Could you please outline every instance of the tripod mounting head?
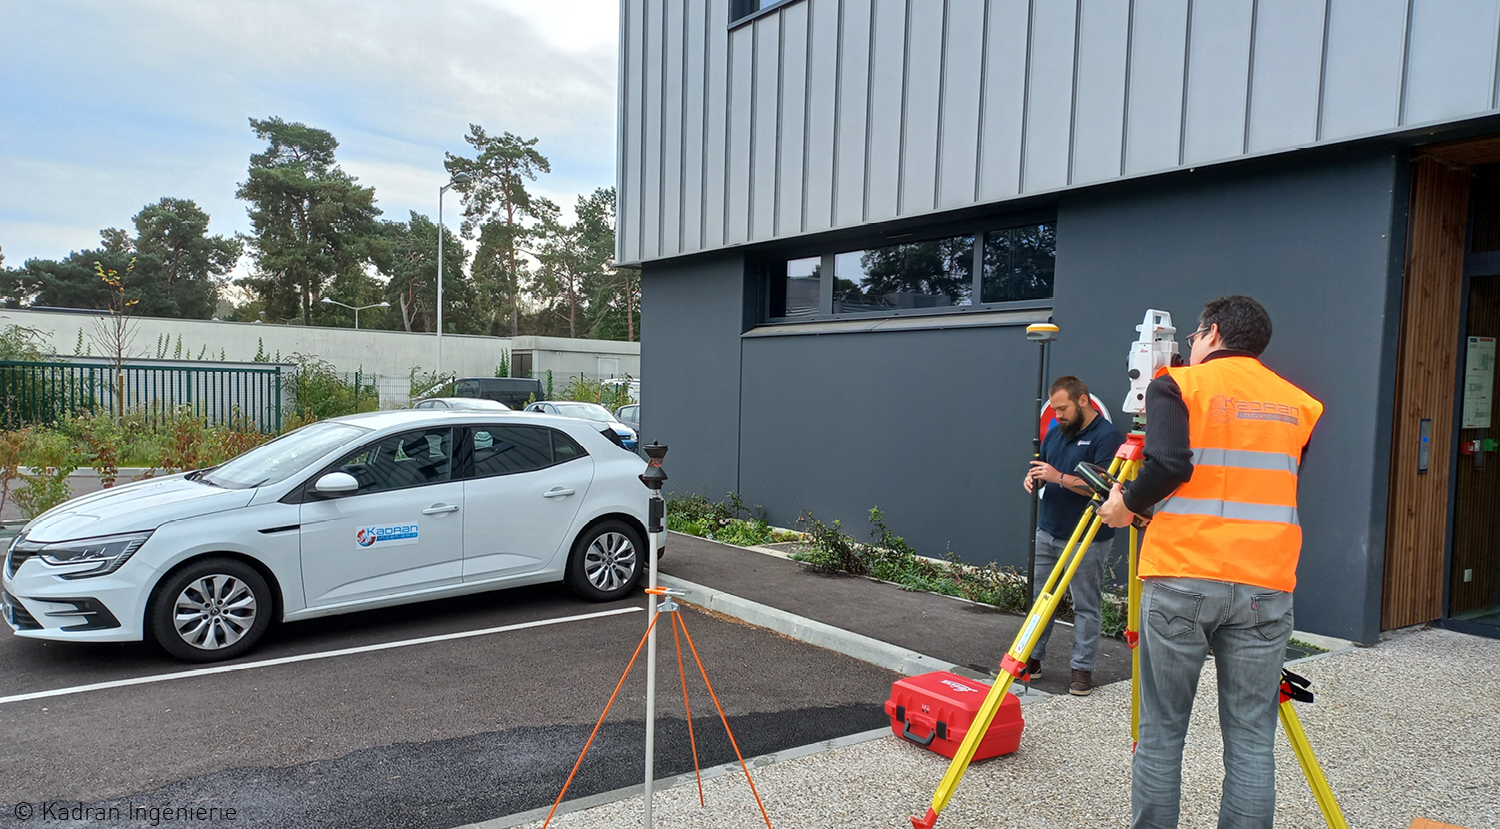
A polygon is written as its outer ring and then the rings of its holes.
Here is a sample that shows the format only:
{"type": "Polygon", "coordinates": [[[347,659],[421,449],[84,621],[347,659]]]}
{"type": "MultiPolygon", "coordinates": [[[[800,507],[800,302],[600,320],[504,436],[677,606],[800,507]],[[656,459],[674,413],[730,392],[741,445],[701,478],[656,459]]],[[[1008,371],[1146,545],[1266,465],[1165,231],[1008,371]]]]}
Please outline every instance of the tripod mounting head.
{"type": "Polygon", "coordinates": [[[1127,361],[1128,375],[1131,381],[1131,388],[1122,407],[1124,411],[1139,418],[1144,415],[1146,387],[1161,369],[1183,365],[1184,361],[1179,352],[1175,336],[1176,331],[1169,312],[1151,309],[1146,311],[1143,323],[1137,326],[1138,338],[1131,346],[1127,361]]]}

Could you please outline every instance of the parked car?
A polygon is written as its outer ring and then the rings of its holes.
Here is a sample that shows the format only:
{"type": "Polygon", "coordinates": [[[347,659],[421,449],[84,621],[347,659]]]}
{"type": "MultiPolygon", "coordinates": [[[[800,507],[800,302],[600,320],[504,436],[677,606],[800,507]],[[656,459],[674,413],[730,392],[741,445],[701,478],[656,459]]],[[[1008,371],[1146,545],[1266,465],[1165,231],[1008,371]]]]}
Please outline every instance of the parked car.
{"type": "Polygon", "coordinates": [[[646,468],[640,457],[619,450],[591,422],[520,413],[406,410],[353,415],[310,424],[213,468],[128,484],[71,500],[30,521],[9,548],[0,577],[0,611],[18,637],[80,642],[155,641],[176,657],[197,662],[235,658],[251,649],[274,621],[292,621],[558,580],[586,599],[609,602],[629,594],[644,571],[648,493],[637,478],[646,468]]]}
{"type": "Polygon", "coordinates": [[[497,411],[512,411],[511,407],[498,401],[485,398],[469,397],[441,397],[419,400],[413,405],[413,409],[443,409],[497,411]]]}
{"type": "Polygon", "coordinates": [[[640,427],[640,403],[621,405],[615,411],[616,418],[630,427],[639,435],[640,427]]]}
{"type": "Polygon", "coordinates": [[[633,451],[638,448],[638,439],[635,430],[618,419],[604,407],[596,403],[573,401],[544,401],[528,405],[524,411],[554,414],[581,419],[613,429],[620,439],[620,445],[633,451]]]}
{"type": "Polygon", "coordinates": [[[508,377],[504,378],[486,377],[457,378],[454,382],[453,395],[458,397],[479,398],[494,400],[505,404],[513,409],[520,409],[530,401],[544,399],[543,388],[540,380],[533,378],[508,377]]]}

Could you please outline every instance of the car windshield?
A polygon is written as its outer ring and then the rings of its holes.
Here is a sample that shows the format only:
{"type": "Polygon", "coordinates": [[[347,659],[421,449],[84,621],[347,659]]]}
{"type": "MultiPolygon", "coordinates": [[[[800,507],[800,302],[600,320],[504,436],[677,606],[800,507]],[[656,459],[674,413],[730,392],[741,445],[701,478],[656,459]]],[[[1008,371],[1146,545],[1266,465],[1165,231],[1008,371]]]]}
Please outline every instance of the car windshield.
{"type": "Polygon", "coordinates": [[[616,419],[609,411],[599,404],[583,402],[557,402],[553,404],[560,414],[572,417],[608,422],[612,422],[616,419]]]}
{"type": "Polygon", "coordinates": [[[301,471],[334,449],[358,438],[370,430],[348,424],[329,421],[322,421],[303,427],[238,456],[198,477],[202,482],[229,489],[253,488],[278,483],[301,471]]]}

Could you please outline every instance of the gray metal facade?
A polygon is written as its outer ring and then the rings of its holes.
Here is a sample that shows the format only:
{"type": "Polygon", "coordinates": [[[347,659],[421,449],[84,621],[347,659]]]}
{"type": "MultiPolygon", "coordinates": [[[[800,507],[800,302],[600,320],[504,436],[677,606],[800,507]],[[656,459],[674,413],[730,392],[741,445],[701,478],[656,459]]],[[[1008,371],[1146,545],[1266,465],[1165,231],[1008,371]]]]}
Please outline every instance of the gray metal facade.
{"type": "Polygon", "coordinates": [[[637,263],[956,209],[1115,180],[1471,118],[1500,109],[1500,3],[1495,0],[794,0],[731,27],[728,0],[621,0],[618,262],[637,263]]]}

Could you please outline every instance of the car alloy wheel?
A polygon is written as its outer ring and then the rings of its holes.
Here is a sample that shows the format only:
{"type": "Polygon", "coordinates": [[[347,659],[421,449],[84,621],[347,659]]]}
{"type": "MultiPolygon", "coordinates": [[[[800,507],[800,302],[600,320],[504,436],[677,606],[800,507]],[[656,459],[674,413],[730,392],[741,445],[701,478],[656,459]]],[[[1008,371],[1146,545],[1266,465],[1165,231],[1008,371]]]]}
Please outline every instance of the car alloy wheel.
{"type": "Polygon", "coordinates": [[[258,610],[255,595],[245,583],[229,575],[215,574],[199,578],[183,589],[176,599],[173,607],[174,627],[183,641],[194,647],[206,650],[218,650],[234,645],[253,628],[258,610]]]}
{"type": "Polygon", "coordinates": [[[596,537],[584,554],[584,572],[590,583],[601,591],[614,592],[635,579],[637,565],[637,552],[635,546],[627,536],[618,532],[606,532],[596,537]]]}
{"type": "Polygon", "coordinates": [[[208,662],[235,658],[250,650],[270,626],[276,605],[272,591],[259,571],[245,562],[229,558],[209,558],[188,563],[158,582],[147,619],[153,637],[161,647],[179,659],[194,662],[208,662]]]}
{"type": "Polygon", "coordinates": [[[638,529],[624,521],[611,519],[599,522],[582,533],[576,540],[565,571],[565,581],[571,590],[585,599],[601,602],[618,600],[627,595],[641,578],[645,563],[642,553],[646,546],[638,529]]]}

